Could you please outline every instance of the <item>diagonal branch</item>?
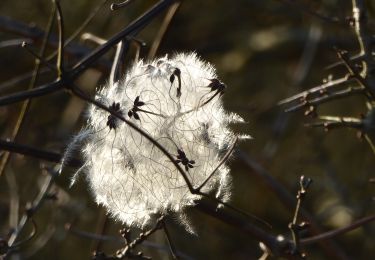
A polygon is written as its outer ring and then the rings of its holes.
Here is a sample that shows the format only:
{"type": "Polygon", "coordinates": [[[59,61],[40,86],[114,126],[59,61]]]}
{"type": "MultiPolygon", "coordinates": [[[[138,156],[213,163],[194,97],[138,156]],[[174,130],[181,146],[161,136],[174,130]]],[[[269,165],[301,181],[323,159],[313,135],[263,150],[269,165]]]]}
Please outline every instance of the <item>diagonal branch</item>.
{"type": "Polygon", "coordinates": [[[334,230],[315,236],[309,238],[301,239],[300,243],[302,244],[300,245],[307,245],[315,243],[320,241],[329,239],[348,232],[352,230],[356,229],[364,225],[373,221],[375,221],[375,215],[370,215],[372,216],[365,217],[356,221],[353,223],[341,228],[334,230]]]}
{"type": "Polygon", "coordinates": [[[340,86],[341,84],[348,83],[354,79],[351,79],[346,76],[335,80],[330,80],[323,84],[315,87],[303,92],[297,94],[291,97],[285,99],[278,102],[278,105],[286,105],[290,103],[297,102],[301,99],[305,99],[308,97],[315,95],[319,95],[333,88],[340,86]]]}
{"type": "Polygon", "coordinates": [[[114,36],[104,44],[100,46],[76,64],[71,70],[64,73],[64,78],[52,83],[46,84],[32,90],[15,93],[0,98],[0,106],[8,105],[28,99],[43,96],[57,91],[62,89],[62,86],[68,82],[72,82],[77,78],[89,67],[116,44],[126,37],[140,31],[142,29],[148,24],[157,16],[175,2],[175,0],[162,0],[125,28],[114,36]]]}
{"type": "Polygon", "coordinates": [[[331,93],[325,93],[320,97],[319,97],[312,99],[308,99],[304,100],[300,103],[294,106],[290,107],[285,110],[285,112],[293,112],[309,106],[314,106],[334,100],[354,95],[355,94],[363,94],[364,92],[364,87],[360,86],[356,86],[358,87],[349,87],[343,90],[338,91],[331,93]]]}

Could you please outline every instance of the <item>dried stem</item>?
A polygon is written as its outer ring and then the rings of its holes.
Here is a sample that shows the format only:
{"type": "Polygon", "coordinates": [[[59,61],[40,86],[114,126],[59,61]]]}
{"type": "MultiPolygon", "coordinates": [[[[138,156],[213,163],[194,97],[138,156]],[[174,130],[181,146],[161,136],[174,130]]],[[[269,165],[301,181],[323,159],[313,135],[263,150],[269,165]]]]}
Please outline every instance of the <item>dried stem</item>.
{"type": "MultiPolygon", "coordinates": [[[[3,140],[0,139],[0,150],[3,150],[20,154],[33,157],[51,162],[56,163],[60,163],[62,158],[62,154],[49,151],[48,151],[33,147],[34,146],[29,146],[12,142],[13,141],[3,140]]],[[[81,161],[75,158],[71,158],[67,164],[69,166],[74,167],[78,167],[82,165],[81,161]]]]}
{"type": "Polygon", "coordinates": [[[60,0],[53,0],[53,1],[56,6],[57,15],[56,16],[58,27],[58,34],[59,38],[58,43],[58,49],[56,65],[58,73],[58,77],[60,80],[64,71],[64,40],[65,42],[64,33],[64,21],[62,12],[60,4],[60,0]]]}
{"type": "MultiPolygon", "coordinates": [[[[12,132],[11,136],[11,140],[15,141],[17,139],[19,132],[22,127],[24,120],[25,116],[27,113],[29,108],[30,102],[28,99],[22,105],[20,112],[19,112],[17,120],[12,132]]],[[[49,20],[47,26],[47,32],[43,41],[42,47],[38,56],[43,57],[46,50],[48,39],[50,35],[52,28],[56,10],[55,6],[53,6],[49,20]]],[[[28,87],[28,90],[32,90],[35,86],[37,82],[40,68],[41,67],[40,60],[37,59],[35,62],[35,65],[31,80],[28,87]]],[[[0,163],[0,176],[1,176],[9,160],[10,155],[7,151],[3,156],[0,163]]]]}
{"type": "Polygon", "coordinates": [[[309,238],[301,239],[300,244],[303,245],[307,245],[339,236],[339,235],[344,234],[350,231],[358,228],[362,226],[375,220],[375,215],[370,215],[372,216],[365,217],[356,221],[353,223],[341,228],[334,230],[315,236],[309,238]]]}
{"type": "Polygon", "coordinates": [[[148,59],[153,59],[155,56],[162,40],[169,26],[169,25],[178,9],[181,3],[179,1],[170,6],[170,7],[166,15],[165,16],[163,21],[150,49],[148,55],[148,59]]]}
{"type": "Polygon", "coordinates": [[[57,175],[55,172],[48,173],[46,172],[46,179],[45,177],[44,183],[39,193],[35,199],[30,205],[23,216],[20,220],[18,225],[12,233],[9,239],[8,240],[8,246],[11,248],[16,241],[20,233],[23,229],[28,221],[32,218],[33,214],[41,207],[46,197],[46,196],[50,189],[57,175]]]}
{"type": "Polygon", "coordinates": [[[297,225],[297,221],[301,207],[301,205],[305,197],[307,191],[312,182],[312,180],[302,175],[300,178],[299,185],[300,187],[296,197],[297,198],[297,202],[292,222],[289,224],[289,228],[291,232],[293,241],[293,247],[292,245],[291,255],[296,255],[304,258],[304,254],[300,252],[300,233],[303,229],[304,231],[308,225],[305,221],[297,225]]]}

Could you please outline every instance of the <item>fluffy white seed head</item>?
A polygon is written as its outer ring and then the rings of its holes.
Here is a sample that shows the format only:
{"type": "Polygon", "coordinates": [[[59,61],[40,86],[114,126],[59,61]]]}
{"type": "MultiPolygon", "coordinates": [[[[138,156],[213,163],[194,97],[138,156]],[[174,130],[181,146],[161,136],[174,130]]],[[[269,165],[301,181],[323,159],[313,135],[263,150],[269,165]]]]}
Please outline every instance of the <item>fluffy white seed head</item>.
{"type": "MultiPolygon", "coordinates": [[[[139,62],[133,65],[123,80],[115,84],[105,86],[97,93],[97,99],[133,122],[163,146],[174,157],[176,161],[185,171],[193,187],[198,188],[217,167],[237,137],[228,127],[229,123],[244,122],[238,115],[224,111],[220,97],[225,86],[217,78],[215,70],[211,65],[200,60],[194,53],[176,55],[170,59],[166,57],[148,62],[139,62]]],[[[142,228],[151,223],[155,216],[170,213],[181,216],[182,222],[184,208],[193,205],[201,196],[191,194],[181,174],[167,157],[156,147],[143,136],[120,120],[103,110],[92,105],[88,111],[87,130],[89,134],[83,147],[84,167],[88,181],[97,203],[104,205],[110,214],[128,226],[142,228]]],[[[224,201],[229,200],[231,181],[228,167],[223,163],[203,187],[202,192],[214,192],[217,197],[224,201]]]]}

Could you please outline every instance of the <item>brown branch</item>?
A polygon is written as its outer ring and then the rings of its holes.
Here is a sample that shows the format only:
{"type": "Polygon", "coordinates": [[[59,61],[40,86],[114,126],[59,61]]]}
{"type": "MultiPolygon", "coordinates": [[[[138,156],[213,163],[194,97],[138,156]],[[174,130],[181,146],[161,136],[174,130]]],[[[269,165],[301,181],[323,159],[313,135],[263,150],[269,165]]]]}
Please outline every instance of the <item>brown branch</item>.
{"type": "Polygon", "coordinates": [[[347,77],[343,77],[335,80],[330,80],[326,82],[321,85],[315,87],[303,92],[297,94],[291,97],[285,99],[278,102],[278,105],[285,105],[294,102],[298,101],[298,103],[300,99],[304,99],[313,95],[319,95],[333,88],[340,86],[341,84],[348,83],[352,80],[351,79],[347,77]]]}
{"type": "Polygon", "coordinates": [[[304,200],[308,189],[312,182],[312,179],[306,177],[302,175],[300,178],[299,184],[300,188],[299,189],[296,197],[297,201],[293,218],[292,222],[288,226],[291,232],[293,241],[293,245],[292,250],[290,253],[291,255],[298,256],[302,258],[304,257],[304,253],[301,252],[300,245],[300,232],[306,229],[306,228],[310,225],[305,222],[298,224],[297,221],[300,211],[302,203],[304,200]]]}
{"type": "Polygon", "coordinates": [[[155,57],[156,53],[159,48],[161,41],[163,38],[168,28],[170,23],[178,9],[180,5],[180,1],[178,1],[172,5],[171,6],[166,14],[158,32],[152,44],[148,54],[148,59],[152,59],[155,57]]]}
{"type": "Polygon", "coordinates": [[[285,112],[293,112],[310,106],[314,106],[325,103],[330,101],[339,99],[354,95],[355,94],[364,94],[364,87],[360,86],[356,86],[358,87],[349,87],[343,90],[338,91],[330,93],[323,92],[325,93],[320,97],[319,97],[312,99],[301,99],[301,103],[285,109],[285,112]]]}
{"type": "Polygon", "coordinates": [[[64,21],[60,3],[60,0],[53,0],[53,1],[56,6],[56,18],[58,26],[58,37],[59,35],[58,42],[58,49],[56,65],[59,80],[61,78],[64,71],[64,43],[65,39],[64,34],[64,21]]]}
{"type": "MultiPolygon", "coordinates": [[[[23,229],[28,221],[31,219],[34,214],[42,205],[46,198],[46,196],[54,182],[55,178],[57,177],[57,173],[55,172],[48,172],[47,174],[46,172],[46,177],[42,186],[38,194],[34,200],[30,203],[21,219],[20,220],[18,225],[15,229],[11,234],[9,239],[7,243],[10,248],[14,245],[20,233],[23,229]]],[[[47,171],[49,170],[43,169],[43,171],[47,171]]],[[[7,254],[11,252],[9,251],[8,250],[7,254]]]]}
{"type": "Polygon", "coordinates": [[[336,128],[352,128],[360,130],[363,129],[363,124],[362,119],[357,118],[345,117],[322,116],[320,116],[319,119],[325,120],[323,121],[305,124],[305,126],[312,127],[323,127],[327,130],[328,130],[336,128]]]}
{"type": "MultiPolygon", "coordinates": [[[[0,139],[0,150],[4,150],[6,151],[33,157],[51,162],[57,163],[61,163],[62,155],[59,153],[44,150],[30,146],[15,143],[11,141],[7,141],[3,140],[0,139]]],[[[78,167],[82,166],[82,162],[76,158],[72,158],[68,160],[67,165],[71,167],[78,167]]]]}
{"type": "Polygon", "coordinates": [[[337,54],[338,56],[343,62],[350,74],[360,83],[362,87],[366,89],[368,91],[366,91],[369,97],[373,100],[375,99],[375,95],[373,91],[374,91],[371,85],[370,86],[370,82],[366,77],[368,76],[365,74],[363,75],[365,69],[362,66],[362,72],[361,72],[354,66],[351,63],[347,52],[342,50],[337,50],[337,54]]]}
{"type": "Polygon", "coordinates": [[[350,231],[358,228],[362,226],[375,220],[375,215],[370,215],[372,216],[365,217],[353,223],[341,228],[334,230],[315,236],[309,238],[301,239],[300,243],[302,244],[300,245],[308,245],[325,240],[335,237],[339,235],[344,234],[350,231]]]}
{"type": "Polygon", "coordinates": [[[368,29],[368,19],[366,11],[366,5],[364,0],[352,0],[353,24],[355,33],[359,44],[360,50],[359,55],[363,55],[361,76],[364,80],[368,86],[368,90],[372,93],[373,98],[375,94],[375,77],[373,77],[371,71],[375,69],[375,63],[372,56],[373,46],[372,38],[371,33],[368,29]]]}

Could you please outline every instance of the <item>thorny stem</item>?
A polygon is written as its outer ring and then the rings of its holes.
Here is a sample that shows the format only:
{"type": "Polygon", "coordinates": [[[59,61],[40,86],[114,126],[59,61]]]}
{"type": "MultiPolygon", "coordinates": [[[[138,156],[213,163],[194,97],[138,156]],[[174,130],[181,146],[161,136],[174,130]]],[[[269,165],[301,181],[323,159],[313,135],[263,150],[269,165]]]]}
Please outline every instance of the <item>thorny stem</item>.
{"type": "Polygon", "coordinates": [[[298,255],[302,256],[301,252],[300,251],[300,237],[299,232],[305,228],[306,226],[304,222],[300,223],[302,224],[297,224],[297,221],[301,207],[302,201],[304,200],[307,190],[311,184],[312,180],[302,175],[299,182],[300,187],[296,197],[297,198],[297,202],[292,222],[289,224],[289,228],[291,231],[293,242],[293,246],[291,254],[294,255],[298,255]]]}
{"type": "Polygon", "coordinates": [[[364,93],[364,89],[361,85],[356,87],[349,87],[346,89],[338,91],[331,93],[323,93],[321,97],[314,98],[309,100],[304,98],[302,102],[285,110],[285,112],[293,112],[306,107],[313,106],[341,98],[347,97],[356,94],[360,94],[364,93]]]}
{"type": "MultiPolygon", "coordinates": [[[[362,73],[360,72],[351,64],[346,51],[338,50],[337,49],[337,54],[340,59],[341,59],[351,75],[362,85],[362,87],[366,88],[367,92],[368,95],[371,100],[374,100],[375,98],[374,91],[369,84],[369,83],[365,77],[363,75],[363,71],[362,73]]],[[[367,70],[363,68],[362,71],[367,70]]]]}
{"type": "Polygon", "coordinates": [[[151,235],[157,231],[163,228],[163,222],[165,217],[163,216],[156,221],[156,222],[155,226],[151,229],[145,232],[140,234],[139,237],[134,240],[130,243],[125,246],[124,249],[121,250],[116,254],[117,258],[121,258],[120,259],[127,256],[134,247],[140,244],[145,240],[151,235]]]}
{"type": "Polygon", "coordinates": [[[285,99],[278,102],[278,105],[285,105],[295,101],[303,100],[309,98],[310,95],[324,93],[333,88],[354,79],[349,78],[346,76],[341,78],[333,80],[330,80],[326,82],[321,85],[315,87],[301,93],[299,93],[291,97],[285,99]]]}
{"type": "Polygon", "coordinates": [[[353,11],[354,29],[359,43],[360,51],[360,55],[363,55],[364,58],[362,62],[362,68],[361,75],[365,80],[368,84],[369,89],[374,95],[375,91],[375,83],[374,74],[375,66],[374,61],[372,55],[372,50],[371,33],[367,30],[368,23],[366,11],[366,5],[364,0],[352,0],[353,11]]]}
{"type": "Polygon", "coordinates": [[[305,126],[316,127],[324,127],[327,131],[331,129],[336,128],[347,127],[345,128],[363,129],[363,123],[361,119],[349,117],[343,117],[325,116],[321,116],[318,118],[325,121],[310,123],[305,124],[305,126]]]}

